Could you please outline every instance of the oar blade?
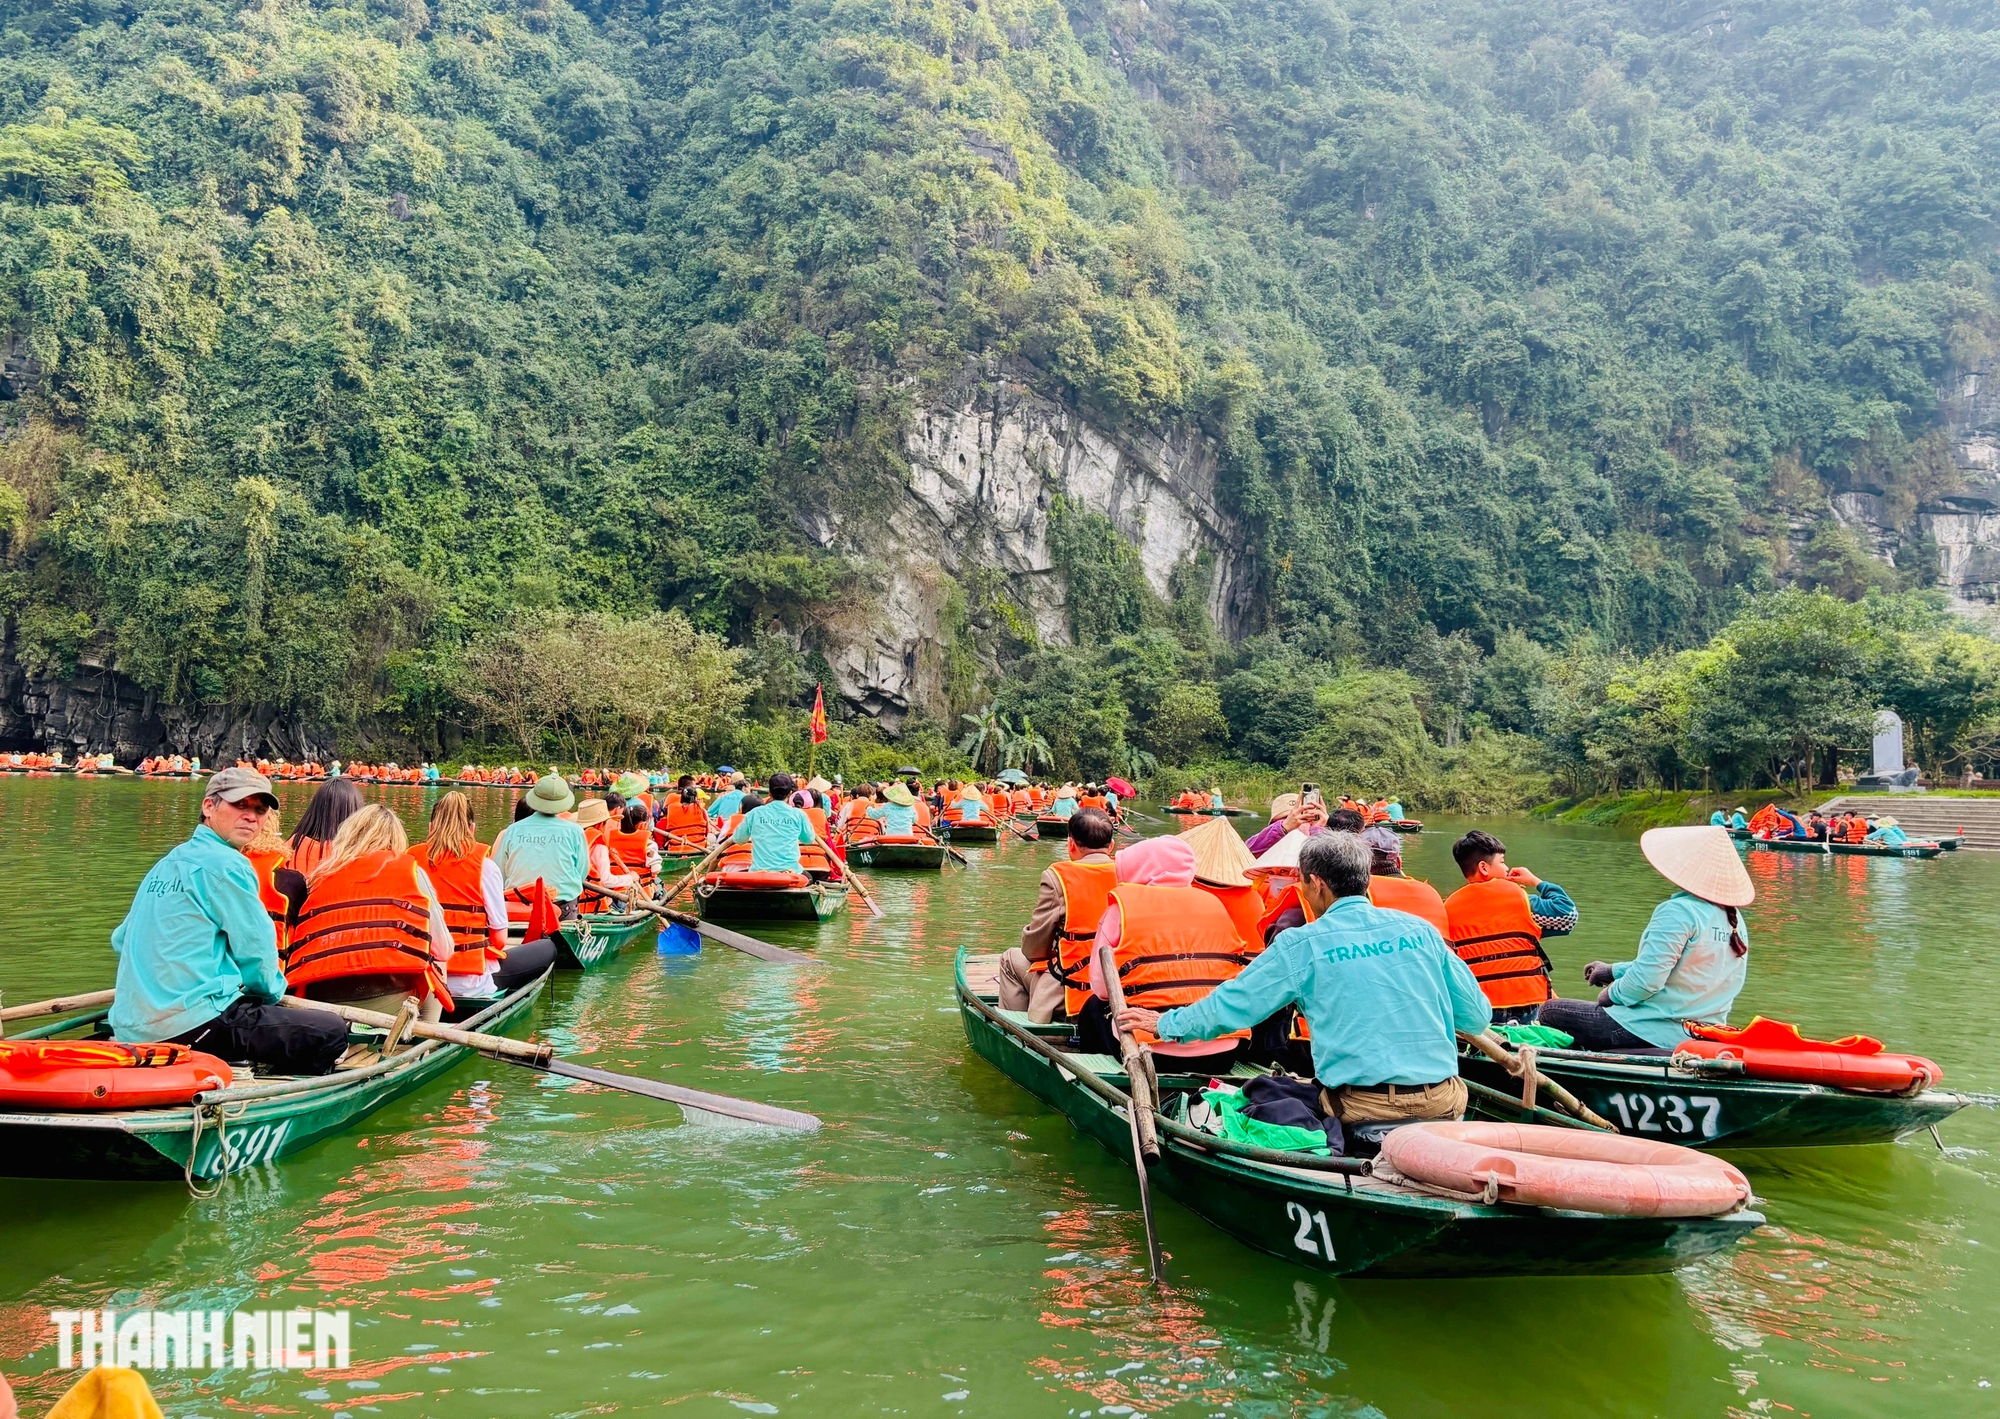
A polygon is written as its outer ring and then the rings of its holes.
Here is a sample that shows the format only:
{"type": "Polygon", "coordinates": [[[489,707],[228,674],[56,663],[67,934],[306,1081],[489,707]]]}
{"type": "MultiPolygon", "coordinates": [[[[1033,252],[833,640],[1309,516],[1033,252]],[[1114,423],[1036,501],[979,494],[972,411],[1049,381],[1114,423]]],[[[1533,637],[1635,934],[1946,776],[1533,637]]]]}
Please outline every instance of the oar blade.
{"type": "Polygon", "coordinates": [[[825,964],[814,957],[764,942],[729,930],[704,920],[697,920],[693,927],[701,936],[767,962],[787,964],[825,964]]]}
{"type": "Polygon", "coordinates": [[[541,1067],[547,1072],[669,1102],[700,1112],[736,1122],[810,1133],[821,1129],[823,1121],[811,1114],[593,1068],[553,1059],[541,1067]]]}

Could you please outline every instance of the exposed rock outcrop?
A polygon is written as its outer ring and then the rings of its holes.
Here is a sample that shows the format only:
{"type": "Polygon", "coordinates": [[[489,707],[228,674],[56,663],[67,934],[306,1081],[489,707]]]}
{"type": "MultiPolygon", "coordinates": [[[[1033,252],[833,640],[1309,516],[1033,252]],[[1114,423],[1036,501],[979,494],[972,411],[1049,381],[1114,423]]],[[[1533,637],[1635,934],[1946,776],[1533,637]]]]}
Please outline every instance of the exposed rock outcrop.
{"type": "Polygon", "coordinates": [[[906,482],[887,507],[867,518],[828,512],[808,519],[808,531],[822,546],[864,557],[885,579],[880,616],[848,642],[826,650],[841,693],[851,706],[894,727],[911,708],[933,697],[946,581],[979,568],[995,568],[1043,641],[1070,640],[1065,592],[1048,543],[1054,498],[1106,517],[1136,546],[1150,587],[1165,597],[1177,567],[1207,562],[1207,609],[1218,631],[1234,638],[1251,615],[1252,571],[1238,527],[1217,502],[1214,449],[1195,432],[1127,438],[1110,436],[1074,411],[992,372],[955,390],[953,398],[916,411],[905,432],[906,482]]]}

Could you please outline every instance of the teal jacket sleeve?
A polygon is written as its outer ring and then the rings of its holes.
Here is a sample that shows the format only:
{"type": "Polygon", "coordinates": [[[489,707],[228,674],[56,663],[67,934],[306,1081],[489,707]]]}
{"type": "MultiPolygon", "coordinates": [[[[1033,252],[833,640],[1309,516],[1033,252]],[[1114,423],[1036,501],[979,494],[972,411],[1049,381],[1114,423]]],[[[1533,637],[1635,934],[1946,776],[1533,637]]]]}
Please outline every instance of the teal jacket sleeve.
{"type": "Polygon", "coordinates": [[[1569,934],[1576,926],[1579,918],[1577,906],[1563,888],[1551,882],[1542,881],[1529,897],[1530,910],[1543,937],[1569,934]]]}
{"type": "Polygon", "coordinates": [[[749,842],[751,828],[750,815],[745,814],[729,841],[733,844],[749,842]]]}
{"type": "Polygon", "coordinates": [[[1671,898],[1657,906],[1642,934],[1637,955],[1633,961],[1618,963],[1613,967],[1614,980],[1610,989],[1610,1001],[1616,1005],[1635,1006],[1650,998],[1663,988],[1698,926],[1678,901],[1671,898]]]}
{"type": "Polygon", "coordinates": [[[242,876],[222,866],[204,863],[192,869],[199,882],[199,899],[225,939],[227,951],[237,967],[247,992],[260,999],[272,1003],[284,995],[287,984],[277,956],[275,928],[257,893],[254,875],[246,860],[242,876]]]}
{"type": "Polygon", "coordinates": [[[1297,1003],[1301,965],[1286,948],[1288,932],[1283,932],[1241,972],[1192,1005],[1165,1011],[1161,1016],[1158,1033],[1163,1040],[1175,1042],[1211,1039],[1235,1030],[1254,1027],[1286,1005],[1297,1003]]]}

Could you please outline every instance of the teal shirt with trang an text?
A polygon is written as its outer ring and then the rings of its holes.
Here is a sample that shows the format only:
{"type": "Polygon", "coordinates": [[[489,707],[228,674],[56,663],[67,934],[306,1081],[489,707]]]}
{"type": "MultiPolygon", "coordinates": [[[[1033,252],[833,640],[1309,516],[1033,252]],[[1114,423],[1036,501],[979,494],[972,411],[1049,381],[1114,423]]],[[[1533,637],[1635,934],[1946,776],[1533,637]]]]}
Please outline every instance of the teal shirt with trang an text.
{"type": "Polygon", "coordinates": [[[574,822],[552,815],[538,813],[507,826],[496,843],[494,858],[501,871],[506,890],[529,889],[537,879],[542,880],[557,901],[574,901],[580,896],[589,869],[589,851],[584,830],[574,822]]]}
{"type": "Polygon", "coordinates": [[[1158,1032],[1163,1041],[1205,1040],[1259,1024],[1290,1003],[1298,1006],[1309,1024],[1316,1076],[1322,1085],[1432,1084],[1456,1076],[1458,1051],[1454,1032],[1479,1033],[1491,1023],[1491,1006],[1472,972],[1429,923],[1407,913],[1377,908],[1363,896],[1341,897],[1317,921],[1284,931],[1239,974],[1193,1005],[1163,1012],[1158,1032]]]}
{"type": "Polygon", "coordinates": [[[183,1035],[217,1018],[244,993],[264,1002],[275,1002],[285,993],[286,981],[277,956],[274,926],[260,899],[256,871],[246,856],[205,824],[156,863],[141,883],[124,921],[112,932],[111,945],[118,958],[116,996],[108,1019],[116,1040],[129,1043],[156,1042],[183,1035]]]}
{"type": "Polygon", "coordinates": [[[802,811],[785,803],[769,802],[747,813],[730,840],[733,844],[747,842],[752,846],[751,871],[800,872],[802,867],[799,846],[814,844],[817,840],[811,819],[802,811]]]}
{"type": "MultiPolygon", "coordinates": [[[[1729,947],[1730,928],[1724,909],[1682,891],[1658,905],[1643,932],[1635,960],[1614,964],[1607,1011],[1626,1030],[1658,1047],[1672,1048],[1688,1037],[1682,1020],[1723,1026],[1747,978],[1747,956],[1736,956],[1729,947]]],[[[1748,928],[1739,911],[1739,931],[1747,948],[1748,928]]]]}

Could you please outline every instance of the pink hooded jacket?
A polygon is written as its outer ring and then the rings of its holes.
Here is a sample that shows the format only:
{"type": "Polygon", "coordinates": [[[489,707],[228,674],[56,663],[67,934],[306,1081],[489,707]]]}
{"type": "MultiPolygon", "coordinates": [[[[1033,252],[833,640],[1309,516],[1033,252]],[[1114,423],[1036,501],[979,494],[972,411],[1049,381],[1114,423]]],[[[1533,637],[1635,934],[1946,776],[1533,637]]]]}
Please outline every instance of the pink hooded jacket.
{"type": "MultiPolygon", "coordinates": [[[[1192,848],[1179,835],[1144,839],[1121,850],[1116,857],[1116,874],[1119,884],[1177,887],[1193,887],[1197,862],[1192,848]]],[[[1150,1047],[1155,1054],[1171,1057],[1198,1058],[1234,1051],[1236,1040],[1217,1042],[1158,1042],[1150,1047]]],[[[1121,932],[1121,914],[1115,899],[1101,918],[1096,935],[1097,944],[1111,947],[1115,955],[1121,932]]],[[[1108,1001],[1109,993],[1101,974],[1098,955],[1094,950],[1090,959],[1090,986],[1093,994],[1108,1001]]]]}

